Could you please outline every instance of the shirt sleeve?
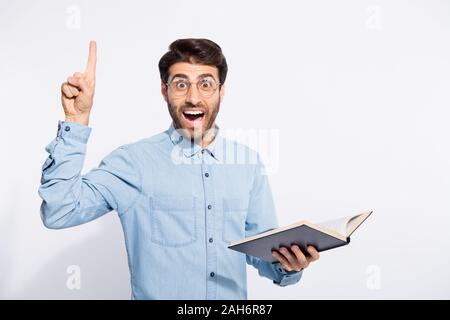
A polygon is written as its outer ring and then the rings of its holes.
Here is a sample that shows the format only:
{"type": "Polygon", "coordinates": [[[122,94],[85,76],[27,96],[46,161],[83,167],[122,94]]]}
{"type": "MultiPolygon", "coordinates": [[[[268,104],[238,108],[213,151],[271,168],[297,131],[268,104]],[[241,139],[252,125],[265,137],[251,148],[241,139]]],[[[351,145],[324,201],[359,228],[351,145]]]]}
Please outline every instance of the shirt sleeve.
{"type": "MultiPolygon", "coordinates": [[[[246,237],[252,236],[259,233],[278,227],[278,222],[272,194],[267,176],[265,173],[265,169],[258,154],[257,158],[258,160],[255,169],[254,181],[250,197],[249,209],[246,222],[246,237]]],[[[289,272],[283,269],[280,263],[271,263],[249,255],[246,255],[247,264],[254,266],[258,271],[259,275],[273,280],[273,283],[281,286],[285,286],[297,283],[300,279],[302,275],[302,271],[298,272],[294,271],[289,272]]]]}
{"type": "Polygon", "coordinates": [[[85,223],[95,219],[115,209],[120,214],[125,212],[133,205],[140,193],[141,183],[136,161],[132,157],[131,153],[126,146],[118,148],[102,160],[98,167],[83,175],[81,173],[86,152],[86,145],[92,128],[76,123],[60,121],[58,125],[57,137],[45,148],[49,155],[42,167],[41,183],[38,192],[43,201],[40,209],[42,221],[46,227],[53,229],[67,228],[85,223]]]}

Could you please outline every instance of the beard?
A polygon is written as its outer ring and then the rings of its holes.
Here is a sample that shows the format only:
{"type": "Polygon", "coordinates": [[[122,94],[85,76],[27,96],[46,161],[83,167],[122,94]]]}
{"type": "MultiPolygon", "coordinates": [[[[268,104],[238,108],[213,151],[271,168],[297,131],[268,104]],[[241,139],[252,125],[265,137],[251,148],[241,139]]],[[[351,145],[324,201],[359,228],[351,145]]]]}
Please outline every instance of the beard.
{"type": "Polygon", "coordinates": [[[188,103],[183,104],[179,107],[173,105],[169,102],[167,102],[169,113],[173,121],[175,129],[177,129],[184,136],[192,141],[197,143],[202,141],[205,136],[212,128],[220,108],[220,100],[215,103],[211,109],[206,108],[201,105],[195,105],[188,103]],[[200,108],[203,112],[203,116],[201,120],[201,126],[196,126],[193,128],[186,127],[186,125],[183,125],[185,117],[182,112],[194,108],[200,108]]]}

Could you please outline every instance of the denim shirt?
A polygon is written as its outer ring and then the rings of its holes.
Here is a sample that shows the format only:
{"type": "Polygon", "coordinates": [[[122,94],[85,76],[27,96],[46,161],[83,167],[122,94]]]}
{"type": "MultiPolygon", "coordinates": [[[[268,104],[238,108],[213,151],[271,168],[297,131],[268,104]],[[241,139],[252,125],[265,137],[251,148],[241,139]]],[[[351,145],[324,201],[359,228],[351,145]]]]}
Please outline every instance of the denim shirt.
{"type": "Polygon", "coordinates": [[[230,241],[254,235],[278,226],[274,204],[268,180],[258,154],[246,146],[224,138],[217,127],[217,135],[211,144],[204,148],[181,135],[171,124],[169,129],[157,135],[118,148],[103,159],[98,167],[83,175],[81,173],[91,128],[80,124],[60,121],[56,137],[46,148],[49,155],[43,166],[39,194],[43,201],[41,207],[41,217],[45,226],[52,229],[62,229],[86,223],[114,210],[118,213],[123,228],[131,279],[132,299],[247,299],[246,263],[257,269],[260,276],[270,279],[277,285],[284,286],[298,282],[303,272],[286,272],[279,263],[272,263],[228,249],[230,241]]]}

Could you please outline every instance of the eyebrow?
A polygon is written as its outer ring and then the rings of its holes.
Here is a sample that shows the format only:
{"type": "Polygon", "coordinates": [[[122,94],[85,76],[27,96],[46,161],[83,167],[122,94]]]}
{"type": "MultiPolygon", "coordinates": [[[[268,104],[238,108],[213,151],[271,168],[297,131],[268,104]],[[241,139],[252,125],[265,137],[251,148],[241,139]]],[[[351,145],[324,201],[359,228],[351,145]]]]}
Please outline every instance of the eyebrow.
{"type": "MultiPolygon", "coordinates": [[[[180,78],[189,79],[189,77],[185,74],[177,73],[179,74],[175,74],[171,79],[172,80],[175,78],[179,77],[180,78]]],[[[210,73],[204,73],[200,75],[196,78],[198,79],[210,76],[211,77],[215,79],[215,77],[210,73]]]]}

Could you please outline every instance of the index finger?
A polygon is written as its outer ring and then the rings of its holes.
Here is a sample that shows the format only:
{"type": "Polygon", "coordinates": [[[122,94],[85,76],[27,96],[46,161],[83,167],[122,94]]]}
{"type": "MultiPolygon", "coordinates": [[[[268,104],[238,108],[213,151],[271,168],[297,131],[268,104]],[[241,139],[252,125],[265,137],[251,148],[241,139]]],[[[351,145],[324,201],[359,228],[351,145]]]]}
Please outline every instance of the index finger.
{"type": "Polygon", "coordinates": [[[92,77],[95,76],[96,66],[97,53],[97,49],[96,42],[94,41],[90,41],[89,49],[89,53],[88,60],[86,68],[86,74],[87,74],[92,77]]]}

